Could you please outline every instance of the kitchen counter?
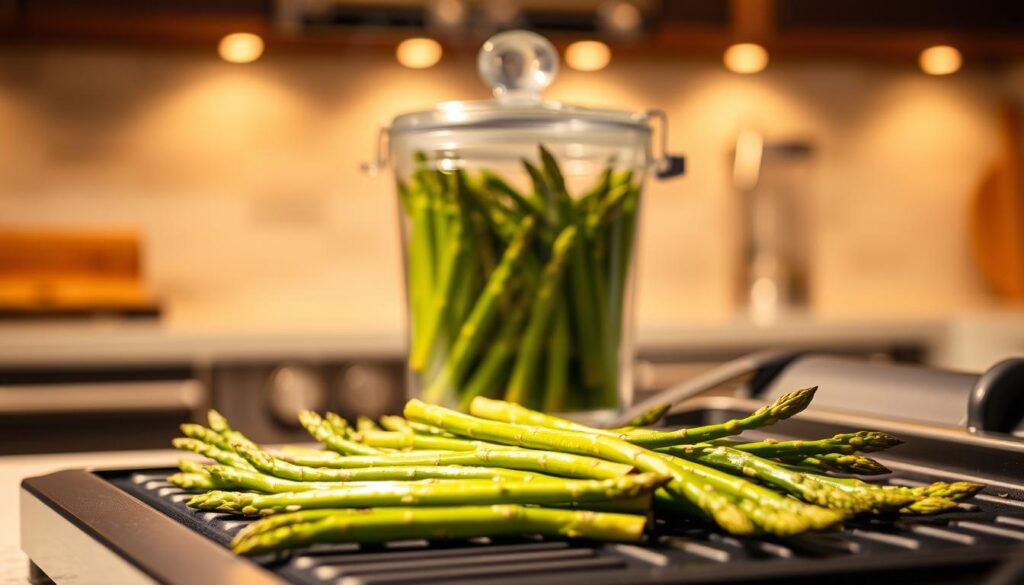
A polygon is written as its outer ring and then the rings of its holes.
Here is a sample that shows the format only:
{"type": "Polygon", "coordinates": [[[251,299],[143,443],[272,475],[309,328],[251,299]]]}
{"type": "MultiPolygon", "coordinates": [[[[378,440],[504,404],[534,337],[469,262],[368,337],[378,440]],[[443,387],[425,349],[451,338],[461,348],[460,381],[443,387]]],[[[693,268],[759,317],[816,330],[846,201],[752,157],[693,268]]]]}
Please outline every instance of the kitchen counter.
{"type": "Polygon", "coordinates": [[[86,467],[135,467],[171,465],[180,457],[181,452],[170,450],[155,451],[113,452],[0,457],[0,555],[0,585],[23,585],[27,583],[27,558],[20,549],[19,492],[21,479],[64,469],[86,467]]]}
{"type": "MultiPolygon", "coordinates": [[[[399,357],[404,349],[404,337],[401,331],[349,331],[308,333],[289,331],[261,330],[249,331],[228,329],[212,331],[162,327],[158,322],[100,321],[37,324],[33,323],[0,325],[0,366],[63,364],[119,364],[188,361],[193,362],[274,359],[296,357],[308,358],[325,357],[399,357]]],[[[932,344],[942,337],[946,322],[939,319],[898,320],[894,319],[824,320],[802,317],[787,319],[766,327],[741,319],[638,327],[637,343],[642,351],[745,351],[748,347],[836,345],[887,342],[895,343],[932,344]]]]}

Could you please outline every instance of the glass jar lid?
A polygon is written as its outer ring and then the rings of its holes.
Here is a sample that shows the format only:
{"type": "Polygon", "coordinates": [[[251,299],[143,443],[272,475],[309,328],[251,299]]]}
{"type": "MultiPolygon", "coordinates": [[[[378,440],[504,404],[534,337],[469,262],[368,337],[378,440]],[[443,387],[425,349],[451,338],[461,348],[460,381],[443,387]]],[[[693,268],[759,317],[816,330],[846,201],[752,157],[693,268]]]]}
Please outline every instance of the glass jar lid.
{"type": "Polygon", "coordinates": [[[558,71],[558,54],[553,45],[543,36],[528,31],[516,30],[497,34],[484,43],[478,55],[478,71],[482,79],[492,90],[494,99],[485,100],[440,102],[435,109],[400,115],[394,119],[390,129],[391,134],[409,132],[464,128],[486,128],[517,127],[568,122],[581,132],[594,125],[619,127],[625,129],[650,132],[649,113],[587,108],[542,99],[540,92],[552,83],[558,71]]]}

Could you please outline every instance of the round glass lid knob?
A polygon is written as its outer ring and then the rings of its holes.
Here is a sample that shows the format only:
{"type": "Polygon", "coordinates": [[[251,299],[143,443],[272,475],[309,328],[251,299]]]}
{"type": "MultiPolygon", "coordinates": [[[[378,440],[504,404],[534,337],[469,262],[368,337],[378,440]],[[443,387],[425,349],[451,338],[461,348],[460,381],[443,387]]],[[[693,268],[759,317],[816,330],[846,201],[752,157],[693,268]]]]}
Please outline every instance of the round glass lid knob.
{"type": "Polygon", "coordinates": [[[499,33],[493,36],[484,43],[478,55],[478,70],[482,79],[492,90],[495,96],[502,99],[516,99],[537,100],[541,91],[552,83],[558,71],[558,53],[552,44],[541,35],[529,31],[516,30],[499,33]]]}

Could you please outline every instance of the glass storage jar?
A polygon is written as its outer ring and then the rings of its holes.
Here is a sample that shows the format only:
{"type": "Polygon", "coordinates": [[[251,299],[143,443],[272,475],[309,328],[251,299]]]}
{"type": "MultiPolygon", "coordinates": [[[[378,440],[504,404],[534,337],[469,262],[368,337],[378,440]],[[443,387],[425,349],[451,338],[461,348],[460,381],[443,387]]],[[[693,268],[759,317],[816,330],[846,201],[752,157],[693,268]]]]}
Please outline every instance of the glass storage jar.
{"type": "Polygon", "coordinates": [[[581,108],[542,99],[539,94],[555,77],[559,60],[555,49],[544,37],[525,31],[508,31],[490,38],[479,52],[478,71],[493,90],[494,100],[442,102],[433,110],[400,115],[380,135],[376,168],[389,167],[395,175],[400,202],[408,310],[408,380],[410,396],[465,410],[475,396],[499,398],[554,412],[618,410],[631,397],[633,349],[631,314],[633,266],[640,196],[646,174],[653,168],[663,177],[682,173],[682,158],[652,155],[652,120],[666,121],[660,112],[639,113],[581,108]]]}

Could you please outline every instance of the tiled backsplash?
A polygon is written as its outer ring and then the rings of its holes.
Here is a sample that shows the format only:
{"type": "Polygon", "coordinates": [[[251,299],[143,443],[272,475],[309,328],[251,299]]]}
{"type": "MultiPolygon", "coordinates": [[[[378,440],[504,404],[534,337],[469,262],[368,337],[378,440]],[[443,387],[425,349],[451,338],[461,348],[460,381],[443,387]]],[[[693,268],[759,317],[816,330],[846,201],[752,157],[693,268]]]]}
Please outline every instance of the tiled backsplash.
{"type": "MultiPolygon", "coordinates": [[[[396,214],[389,178],[362,176],[357,165],[369,158],[377,126],[399,112],[426,107],[439,100],[486,97],[471,57],[453,58],[426,72],[402,69],[388,55],[270,55],[254,65],[230,66],[205,53],[137,52],[67,47],[50,49],[4,48],[0,59],[0,225],[134,225],[145,233],[150,281],[168,303],[171,322],[186,327],[232,326],[388,330],[402,324],[402,298],[396,214]]],[[[992,303],[970,264],[966,223],[970,195],[999,148],[994,112],[1000,98],[1013,90],[1021,101],[1024,70],[966,70],[948,78],[927,78],[909,64],[876,66],[859,63],[773,63],[765,73],[746,77],[727,73],[716,61],[682,60],[675,62],[616,62],[600,73],[563,72],[549,95],[559,100],[640,110],[657,106],[669,112],[671,147],[688,155],[688,176],[649,186],[643,211],[638,316],[643,325],[660,326],[732,315],[737,266],[737,199],[730,185],[729,152],[738,129],[752,126],[771,138],[810,138],[815,144],[813,223],[815,227],[812,284],[815,312],[831,316],[928,313],[977,308],[992,303]]]]}

